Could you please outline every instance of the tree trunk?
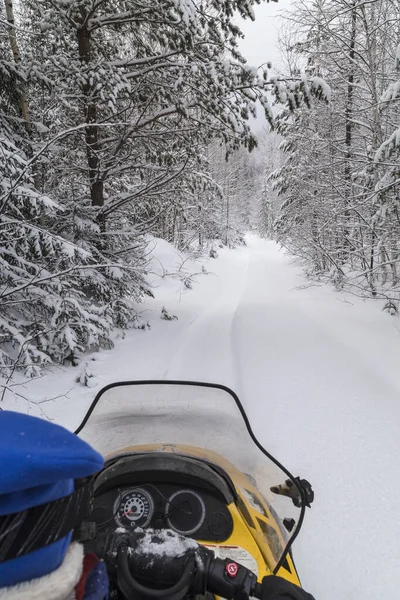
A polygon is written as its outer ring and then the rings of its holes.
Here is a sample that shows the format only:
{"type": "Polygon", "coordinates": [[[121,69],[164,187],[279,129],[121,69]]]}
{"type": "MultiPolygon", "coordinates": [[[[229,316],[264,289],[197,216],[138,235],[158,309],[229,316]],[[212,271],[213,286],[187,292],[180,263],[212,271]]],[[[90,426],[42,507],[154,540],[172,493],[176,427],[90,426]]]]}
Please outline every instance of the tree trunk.
{"type": "MultiPolygon", "coordinates": [[[[361,6],[361,14],[364,25],[367,50],[366,55],[368,59],[369,79],[370,91],[372,99],[372,147],[374,151],[382,144],[383,138],[381,120],[381,115],[379,107],[379,97],[377,75],[379,70],[377,56],[377,44],[376,15],[375,6],[372,4],[370,8],[370,23],[367,17],[365,6],[361,6]]],[[[370,269],[369,280],[373,294],[375,290],[375,278],[373,270],[375,267],[375,262],[379,259],[379,255],[375,257],[375,246],[379,243],[378,235],[375,231],[375,225],[373,225],[371,233],[370,269]]],[[[368,193],[375,189],[379,180],[378,167],[372,158],[370,158],[370,168],[373,173],[373,178],[368,193]]],[[[384,284],[386,283],[387,275],[387,269],[383,265],[383,272],[384,284]]],[[[376,210],[372,207],[371,218],[376,210]]]]}
{"type": "Polygon", "coordinates": [[[350,64],[348,76],[347,95],[345,113],[345,144],[346,148],[345,159],[345,168],[344,172],[346,181],[350,184],[351,178],[351,154],[352,132],[353,101],[354,89],[354,68],[355,50],[356,28],[356,9],[353,7],[351,14],[351,28],[349,52],[349,62],[350,64]]]}
{"type": "MultiPolygon", "coordinates": [[[[82,85],[82,91],[86,101],[85,106],[85,118],[87,125],[85,129],[85,138],[89,172],[90,190],[91,200],[93,206],[104,207],[104,187],[103,182],[100,178],[100,163],[99,154],[100,150],[99,141],[99,133],[97,125],[97,107],[96,102],[92,96],[92,87],[88,81],[82,85]]],[[[89,65],[90,59],[90,32],[84,24],[77,32],[80,61],[85,65],[89,65]]],[[[99,217],[100,227],[104,228],[104,219],[99,217]]],[[[82,22],[85,23],[86,14],[82,17],[82,22]]]]}
{"type": "Polygon", "coordinates": [[[203,236],[203,221],[202,206],[199,198],[198,200],[198,239],[199,247],[202,248],[204,243],[203,236]]]}
{"type": "MultiPolygon", "coordinates": [[[[355,57],[356,27],[357,15],[354,4],[351,13],[351,27],[349,49],[349,66],[346,103],[345,112],[345,154],[344,177],[347,186],[345,202],[344,221],[344,244],[346,249],[349,245],[348,234],[348,230],[350,215],[349,206],[352,186],[351,175],[352,139],[352,133],[353,125],[352,121],[353,117],[354,76],[355,67],[354,63],[355,57]]],[[[346,260],[346,256],[343,256],[343,260],[346,260]]]]}
{"type": "MultiPolygon", "coordinates": [[[[8,24],[8,36],[14,60],[16,64],[21,64],[21,56],[17,40],[16,34],[14,13],[12,0],[4,0],[6,12],[6,16],[8,24]]],[[[29,135],[31,135],[32,129],[29,107],[26,92],[20,84],[19,91],[19,102],[22,116],[25,122],[26,129],[29,135]]]]}

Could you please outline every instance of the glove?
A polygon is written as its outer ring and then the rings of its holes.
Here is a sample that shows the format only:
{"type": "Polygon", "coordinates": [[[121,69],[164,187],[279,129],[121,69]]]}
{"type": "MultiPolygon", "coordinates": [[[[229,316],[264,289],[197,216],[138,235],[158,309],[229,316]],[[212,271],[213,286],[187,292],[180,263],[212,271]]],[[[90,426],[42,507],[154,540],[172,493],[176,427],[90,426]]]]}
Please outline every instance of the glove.
{"type": "Polygon", "coordinates": [[[264,577],[261,586],[261,600],[315,600],[313,596],[309,594],[296,585],[295,585],[280,577],[271,575],[264,577]]]}

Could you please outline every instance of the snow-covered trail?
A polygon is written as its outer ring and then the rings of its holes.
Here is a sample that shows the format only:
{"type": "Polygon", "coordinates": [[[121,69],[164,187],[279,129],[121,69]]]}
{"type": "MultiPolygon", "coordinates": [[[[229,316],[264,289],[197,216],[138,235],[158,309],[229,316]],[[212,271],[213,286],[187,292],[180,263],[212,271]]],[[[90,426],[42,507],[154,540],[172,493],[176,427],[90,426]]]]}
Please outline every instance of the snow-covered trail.
{"type": "Polygon", "coordinates": [[[294,548],[297,566],[304,585],[319,600],[394,600],[400,597],[398,586],[398,543],[400,528],[397,516],[400,493],[400,346],[399,321],[381,312],[378,304],[340,295],[326,287],[298,289],[305,282],[300,271],[274,243],[249,236],[247,247],[231,251],[223,250],[218,261],[209,261],[207,267],[215,273],[198,281],[191,292],[183,294],[175,282],[161,284],[156,300],[147,302],[152,329],[148,332],[134,331],[118,342],[116,350],[94,354],[90,363],[95,387],[90,389],[75,384],[76,369],[67,369],[30,384],[27,389],[35,401],[64,393],[71,388],[67,398],[40,404],[47,414],[70,427],[75,427],[98,389],[111,381],[153,378],[188,379],[223,383],[235,389],[243,401],[254,430],[262,443],[293,472],[310,479],[316,492],[315,504],[307,514],[303,531],[294,548]],[[157,316],[162,305],[179,317],[179,321],[161,321],[157,316]]]}
{"type": "MultiPolygon", "coordinates": [[[[400,375],[399,371],[400,339],[395,320],[380,312],[375,304],[352,299],[353,305],[327,288],[295,289],[302,282],[298,272],[274,244],[252,239],[249,248],[232,253],[223,271],[224,288],[217,300],[199,314],[184,332],[165,372],[166,377],[210,380],[232,386],[242,399],[256,434],[267,447],[293,470],[311,479],[316,491],[316,501],[307,519],[296,553],[299,571],[306,585],[319,599],[334,600],[338,598],[371,600],[400,597],[398,586],[398,541],[400,526],[396,517],[400,487],[400,375]]],[[[200,292],[190,299],[194,302],[207,297],[200,292]]]]}

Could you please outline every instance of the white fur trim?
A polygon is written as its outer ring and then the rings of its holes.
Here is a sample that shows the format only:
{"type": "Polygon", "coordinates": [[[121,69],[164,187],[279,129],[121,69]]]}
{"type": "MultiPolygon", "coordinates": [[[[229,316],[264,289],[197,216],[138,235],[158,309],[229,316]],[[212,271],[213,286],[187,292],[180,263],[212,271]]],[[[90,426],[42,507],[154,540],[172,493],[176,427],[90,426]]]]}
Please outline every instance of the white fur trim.
{"type": "Polygon", "coordinates": [[[81,544],[74,542],[69,547],[62,563],[59,568],[49,574],[42,577],[25,582],[20,583],[14,586],[0,588],[0,600],[75,600],[75,588],[81,578],[84,558],[83,547],[81,544]]]}

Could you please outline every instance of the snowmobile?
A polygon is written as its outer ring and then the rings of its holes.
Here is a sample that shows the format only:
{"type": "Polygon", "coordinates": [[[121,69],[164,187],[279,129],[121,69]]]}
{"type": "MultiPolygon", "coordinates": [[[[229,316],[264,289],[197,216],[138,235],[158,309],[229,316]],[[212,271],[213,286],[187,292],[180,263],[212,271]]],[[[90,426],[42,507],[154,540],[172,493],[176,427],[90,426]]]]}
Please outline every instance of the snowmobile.
{"type": "Polygon", "coordinates": [[[306,508],[312,502],[314,494],[308,481],[295,477],[263,448],[253,433],[244,409],[235,393],[223,385],[176,381],[134,381],[110,384],[98,393],[76,433],[100,452],[106,459],[104,468],[94,479],[91,511],[77,534],[88,552],[94,552],[106,562],[111,584],[110,598],[145,600],[179,600],[196,597],[238,599],[260,597],[263,578],[275,574],[300,587],[300,583],[290,547],[300,531],[306,508]]]}

